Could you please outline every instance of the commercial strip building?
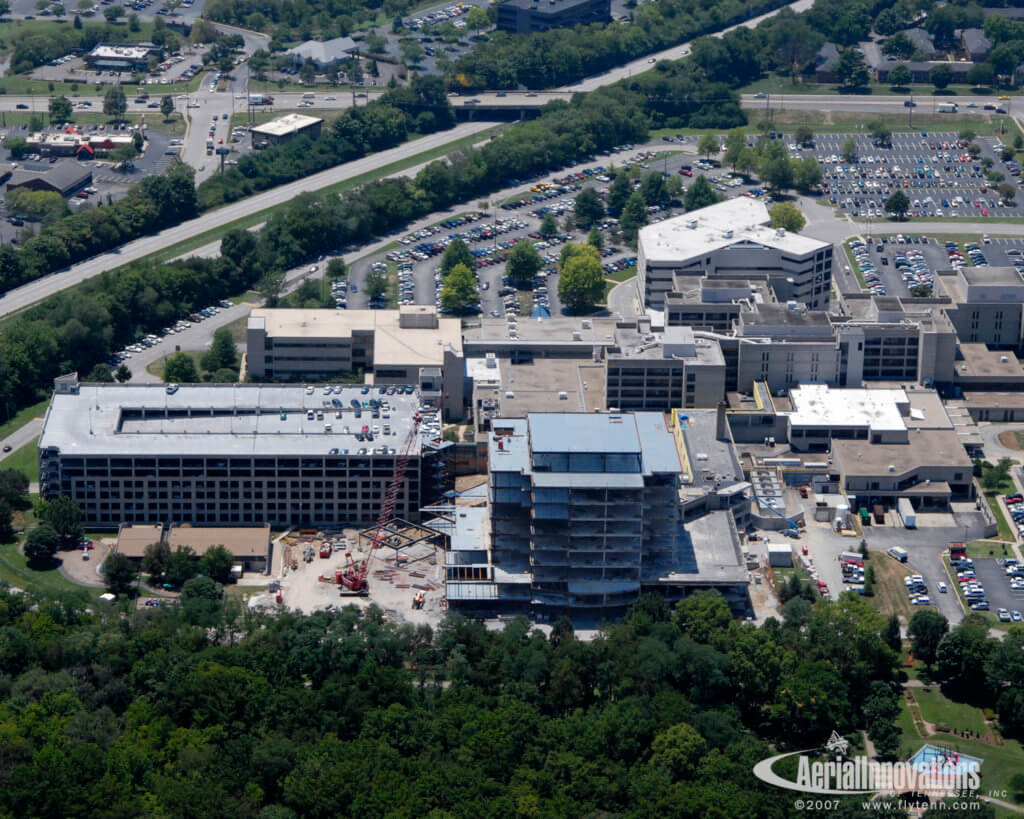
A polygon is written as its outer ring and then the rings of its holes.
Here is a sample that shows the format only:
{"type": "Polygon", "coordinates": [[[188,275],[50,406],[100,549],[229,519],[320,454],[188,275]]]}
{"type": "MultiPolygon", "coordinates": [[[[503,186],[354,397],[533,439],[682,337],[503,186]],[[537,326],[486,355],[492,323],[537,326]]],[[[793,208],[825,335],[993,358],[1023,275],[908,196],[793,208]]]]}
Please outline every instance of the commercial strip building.
{"type": "MultiPolygon", "coordinates": [[[[379,396],[378,419],[359,387],[314,388],[257,384],[163,386],[159,385],[78,384],[74,377],[62,377],[47,410],[39,443],[40,492],[43,499],[67,494],[82,507],[86,527],[113,528],[133,523],[208,526],[264,524],[283,529],[295,525],[330,526],[371,523],[379,512],[386,489],[422,401],[419,393],[379,396]],[[373,440],[358,440],[366,426],[373,440]]],[[[417,521],[420,509],[442,491],[443,465],[437,449],[425,435],[413,441],[408,470],[395,507],[396,516],[417,521]]]]}
{"type": "MultiPolygon", "coordinates": [[[[748,575],[742,560],[734,510],[746,504],[742,482],[732,493],[699,510],[694,499],[680,499],[684,480],[701,499],[723,487],[713,482],[697,487],[694,479],[706,480],[705,470],[693,473],[681,457],[679,446],[690,446],[684,434],[672,429],[662,413],[531,413],[523,419],[494,419],[487,441],[489,463],[488,502],[486,507],[458,507],[445,563],[449,607],[479,612],[526,612],[549,618],[565,612],[598,618],[620,614],[644,592],[657,591],[673,602],[697,589],[718,588],[737,611],[746,611],[748,575]],[[693,505],[686,523],[683,515],[689,503],[693,505]]],[[[686,463],[699,463],[699,453],[688,453],[686,463]]]]}
{"type": "Polygon", "coordinates": [[[269,524],[238,527],[209,527],[171,526],[138,524],[140,525],[122,525],[118,532],[116,550],[136,563],[141,563],[147,547],[153,543],[166,542],[172,551],[180,547],[190,547],[200,558],[213,546],[222,546],[228,550],[245,572],[269,573],[272,557],[271,531],[269,524]]]}
{"type": "Polygon", "coordinates": [[[459,318],[441,318],[433,307],[404,306],[396,310],[258,309],[252,311],[248,320],[246,342],[246,368],[253,378],[283,381],[316,380],[362,373],[375,385],[416,385],[423,399],[442,408],[448,418],[462,418],[465,368],[462,352],[462,338],[459,318]]]}
{"type": "Polygon", "coordinates": [[[106,155],[118,148],[134,144],[134,135],[129,132],[81,132],[73,126],[68,126],[59,132],[32,132],[25,138],[28,148],[43,155],[65,157],[80,157],[84,160],[90,160],[97,156],[106,155]]]}
{"type": "Polygon", "coordinates": [[[139,43],[135,44],[100,44],[96,46],[85,56],[85,61],[88,68],[96,70],[131,71],[147,71],[151,59],[162,60],[166,53],[163,48],[150,43],[139,43]]]}
{"type": "Polygon", "coordinates": [[[809,309],[826,309],[831,288],[832,248],[830,244],[771,227],[767,207],[760,201],[745,197],[737,197],[683,215],[644,227],[639,232],[637,262],[638,284],[646,307],[658,311],[665,310],[666,293],[698,285],[702,279],[741,279],[764,276],[775,290],[780,302],[793,301],[809,309]]]}
{"type": "Polygon", "coordinates": [[[515,34],[528,34],[558,28],[566,28],[593,23],[607,22],[611,20],[610,0],[507,0],[497,6],[497,30],[515,34]]]}
{"type": "Polygon", "coordinates": [[[277,118],[261,125],[255,125],[250,128],[252,146],[257,149],[287,143],[301,135],[314,139],[319,138],[322,128],[323,120],[319,118],[296,113],[291,113],[277,118]]]}

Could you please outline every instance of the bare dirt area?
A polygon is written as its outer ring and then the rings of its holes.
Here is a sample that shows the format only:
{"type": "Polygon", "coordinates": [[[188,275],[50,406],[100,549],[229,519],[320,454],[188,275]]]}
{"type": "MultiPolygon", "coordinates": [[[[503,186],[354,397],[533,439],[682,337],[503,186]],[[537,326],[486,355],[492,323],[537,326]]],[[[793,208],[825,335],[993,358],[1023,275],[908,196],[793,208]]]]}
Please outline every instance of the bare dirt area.
{"type": "Polygon", "coordinates": [[[1001,432],[998,436],[999,442],[1006,448],[1019,451],[1024,450],[1024,443],[1022,439],[1021,433],[1015,430],[1008,430],[1001,432]]]}
{"type": "MultiPolygon", "coordinates": [[[[335,581],[338,572],[343,571],[350,561],[363,561],[371,544],[370,537],[356,529],[328,532],[299,532],[281,539],[282,567],[279,581],[282,605],[308,613],[354,605],[364,608],[375,604],[399,622],[438,624],[446,609],[435,544],[438,538],[425,536],[420,526],[407,529],[396,527],[396,533],[375,551],[368,565],[368,595],[347,594],[335,581]],[[422,607],[414,607],[414,598],[422,596],[422,607]]],[[[250,598],[250,605],[273,605],[277,592],[275,586],[266,592],[250,598]]]]}

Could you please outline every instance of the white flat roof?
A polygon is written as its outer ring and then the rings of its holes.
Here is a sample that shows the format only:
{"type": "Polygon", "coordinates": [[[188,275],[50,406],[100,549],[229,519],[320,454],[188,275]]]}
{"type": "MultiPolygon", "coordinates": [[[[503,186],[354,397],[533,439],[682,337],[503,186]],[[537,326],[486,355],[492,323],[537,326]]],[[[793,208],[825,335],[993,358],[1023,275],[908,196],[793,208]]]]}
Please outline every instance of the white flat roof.
{"type": "Polygon", "coordinates": [[[899,406],[909,404],[908,396],[903,389],[864,389],[846,388],[834,389],[822,384],[810,384],[790,388],[790,399],[794,411],[788,413],[792,427],[863,427],[878,431],[891,430],[906,430],[906,425],[899,406]]]}
{"type": "Polygon", "coordinates": [[[266,123],[251,128],[251,132],[275,136],[284,136],[323,122],[323,119],[295,113],[282,116],[266,123]]]}
{"type": "Polygon", "coordinates": [[[457,353],[462,351],[461,319],[439,317],[437,328],[400,326],[400,310],[269,309],[254,309],[250,315],[250,326],[258,327],[261,320],[268,338],[284,338],[313,339],[318,338],[341,339],[351,337],[353,331],[374,332],[374,365],[413,366],[442,366],[444,362],[444,351],[447,346],[457,353]]]}
{"type": "Polygon", "coordinates": [[[827,243],[770,227],[770,219],[767,207],[758,200],[740,196],[642,228],[639,233],[639,242],[647,262],[684,263],[713,251],[744,243],[752,243],[801,256],[828,247],[827,243]]]}
{"type": "MultiPolygon", "coordinates": [[[[383,446],[398,449],[407,437],[421,400],[418,393],[387,396],[392,436],[375,436],[373,442],[360,442],[353,436],[365,426],[386,423],[372,418],[368,409],[356,419],[351,401],[365,402],[380,397],[357,386],[338,386],[327,396],[321,384],[309,391],[302,385],[214,384],[182,385],[172,394],[161,384],[87,384],[81,384],[79,394],[53,394],[39,441],[40,448],[57,447],[63,455],[207,456],[254,455],[258,456],[327,455],[332,447],[355,453],[362,447],[371,450],[383,446]],[[306,417],[313,410],[314,419],[306,417]]],[[[413,444],[412,455],[420,455],[420,439],[413,444]]]]}

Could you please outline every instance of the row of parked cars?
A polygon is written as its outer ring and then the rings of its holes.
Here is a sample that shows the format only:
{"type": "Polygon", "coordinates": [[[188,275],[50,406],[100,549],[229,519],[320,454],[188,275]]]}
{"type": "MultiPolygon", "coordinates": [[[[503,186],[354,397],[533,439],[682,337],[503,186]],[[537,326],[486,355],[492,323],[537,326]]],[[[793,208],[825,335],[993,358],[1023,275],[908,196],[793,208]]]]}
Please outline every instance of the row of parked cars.
{"type": "Polygon", "coordinates": [[[1013,520],[1019,537],[1024,539],[1024,498],[1019,494],[1004,497],[1008,513],[1013,520]]]}
{"type": "Polygon", "coordinates": [[[975,572],[973,558],[962,557],[958,559],[951,558],[950,562],[956,573],[956,578],[966,601],[971,609],[977,611],[986,611],[990,608],[983,584],[978,580],[975,572]]]}
{"type": "Polygon", "coordinates": [[[915,606],[932,604],[925,581],[922,575],[914,574],[904,578],[907,591],[911,604],[915,606]]]}
{"type": "Polygon", "coordinates": [[[211,306],[195,312],[173,325],[164,328],[157,333],[148,334],[107,359],[106,363],[112,367],[116,367],[124,361],[131,358],[133,354],[142,353],[147,349],[161,342],[165,337],[185,331],[195,324],[200,322],[219,313],[222,308],[227,308],[232,306],[231,302],[222,299],[217,306],[211,306]]]}
{"type": "MultiPolygon", "coordinates": [[[[893,265],[901,275],[908,288],[923,287],[932,288],[934,283],[934,275],[929,266],[923,253],[919,249],[909,248],[905,250],[893,249],[893,265]]],[[[883,265],[885,260],[883,256],[883,265]]]]}
{"type": "Polygon", "coordinates": [[[854,261],[857,268],[871,293],[878,295],[887,295],[887,290],[880,277],[875,270],[874,263],[870,256],[868,247],[862,240],[854,239],[849,242],[849,246],[854,256],[854,261]]]}

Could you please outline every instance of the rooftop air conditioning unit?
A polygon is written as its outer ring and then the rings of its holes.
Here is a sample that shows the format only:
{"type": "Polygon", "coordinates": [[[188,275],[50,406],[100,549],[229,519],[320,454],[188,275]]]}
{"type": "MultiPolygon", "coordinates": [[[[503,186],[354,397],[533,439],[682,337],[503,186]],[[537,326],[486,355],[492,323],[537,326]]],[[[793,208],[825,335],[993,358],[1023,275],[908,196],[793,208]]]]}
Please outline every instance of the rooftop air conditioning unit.
{"type": "Polygon", "coordinates": [[[692,229],[696,229],[698,224],[696,219],[691,219],[686,222],[687,228],[692,229]]]}

